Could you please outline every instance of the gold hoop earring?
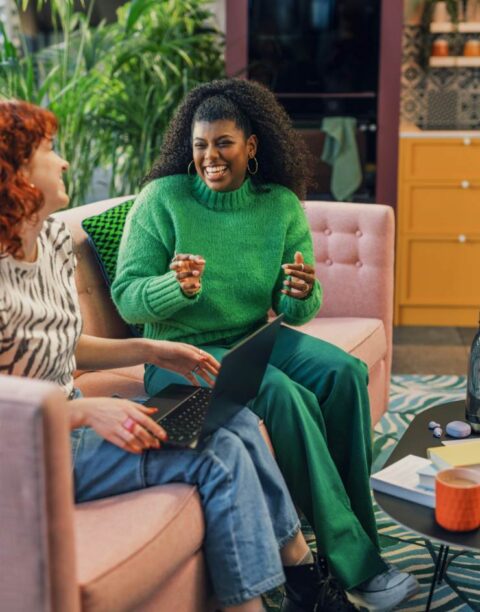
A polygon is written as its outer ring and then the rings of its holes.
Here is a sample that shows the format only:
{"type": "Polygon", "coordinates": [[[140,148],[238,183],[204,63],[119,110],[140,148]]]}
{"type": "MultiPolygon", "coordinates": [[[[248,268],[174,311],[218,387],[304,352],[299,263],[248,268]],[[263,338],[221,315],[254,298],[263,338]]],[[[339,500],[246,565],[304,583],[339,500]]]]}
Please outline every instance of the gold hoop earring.
{"type": "Polygon", "coordinates": [[[190,163],[188,165],[187,170],[187,174],[190,176],[194,175],[190,172],[192,164],[194,164],[194,160],[192,159],[190,163]]]}
{"type": "Polygon", "coordinates": [[[247,169],[250,174],[253,175],[257,174],[259,167],[258,161],[254,155],[253,157],[248,160],[247,165],[247,169]],[[250,166],[250,161],[253,160],[255,164],[255,166],[253,170],[252,170],[250,166]]]}

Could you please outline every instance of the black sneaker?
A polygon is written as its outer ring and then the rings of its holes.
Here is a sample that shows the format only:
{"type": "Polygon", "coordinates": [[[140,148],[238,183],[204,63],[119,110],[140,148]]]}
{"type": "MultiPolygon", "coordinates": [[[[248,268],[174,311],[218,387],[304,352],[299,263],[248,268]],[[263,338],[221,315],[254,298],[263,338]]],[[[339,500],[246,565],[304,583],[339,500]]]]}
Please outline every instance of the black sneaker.
{"type": "Polygon", "coordinates": [[[336,579],[329,575],[325,565],[320,559],[318,563],[305,565],[284,567],[286,578],[284,599],[280,608],[281,612],[336,612],[350,611],[358,609],[348,600],[345,592],[336,579]]]}

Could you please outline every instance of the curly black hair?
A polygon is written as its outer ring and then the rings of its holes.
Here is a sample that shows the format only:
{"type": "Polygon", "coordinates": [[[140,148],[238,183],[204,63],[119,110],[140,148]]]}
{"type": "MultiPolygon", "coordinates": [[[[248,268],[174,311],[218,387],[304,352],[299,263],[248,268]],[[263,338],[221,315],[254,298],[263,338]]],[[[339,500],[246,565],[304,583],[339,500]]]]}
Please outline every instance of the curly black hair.
{"type": "Polygon", "coordinates": [[[305,143],[293,128],[290,119],[271,91],[256,82],[239,79],[222,79],[203,84],[190,91],[178,108],[165,133],[161,152],[150,171],[143,180],[143,185],[157,178],[178,174],[186,174],[192,158],[192,130],[194,121],[228,119],[235,121],[236,125],[245,132],[246,138],[252,133],[258,137],[258,147],[256,156],[258,161],[258,172],[251,176],[252,183],[258,187],[271,183],[283,185],[292,191],[301,199],[305,198],[306,190],[311,178],[307,161],[307,149],[305,143]],[[215,98],[216,103],[212,104],[207,103],[210,98],[215,98]]]}

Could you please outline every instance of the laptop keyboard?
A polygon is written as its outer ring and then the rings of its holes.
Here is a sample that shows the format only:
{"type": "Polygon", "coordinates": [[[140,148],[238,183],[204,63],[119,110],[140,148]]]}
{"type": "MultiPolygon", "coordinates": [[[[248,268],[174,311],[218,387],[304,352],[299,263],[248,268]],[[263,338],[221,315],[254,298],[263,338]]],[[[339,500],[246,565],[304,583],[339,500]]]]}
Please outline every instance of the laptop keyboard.
{"type": "Polygon", "coordinates": [[[187,442],[193,438],[200,434],[212,393],[212,389],[208,388],[199,388],[195,393],[186,400],[174,411],[159,421],[159,423],[166,431],[170,440],[176,442],[187,442]]]}

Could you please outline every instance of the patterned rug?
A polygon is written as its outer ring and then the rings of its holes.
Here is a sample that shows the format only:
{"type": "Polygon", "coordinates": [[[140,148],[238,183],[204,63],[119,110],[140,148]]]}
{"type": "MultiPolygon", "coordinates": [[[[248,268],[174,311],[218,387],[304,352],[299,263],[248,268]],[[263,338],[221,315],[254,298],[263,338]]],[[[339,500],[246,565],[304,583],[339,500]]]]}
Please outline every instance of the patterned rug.
{"type": "MultiPolygon", "coordinates": [[[[463,399],[465,395],[465,377],[453,376],[435,376],[397,375],[392,377],[389,408],[387,412],[375,428],[374,443],[374,464],[373,471],[378,471],[383,465],[408,425],[415,416],[423,410],[437,404],[463,399]]],[[[398,609],[419,612],[425,609],[434,568],[431,555],[424,541],[417,535],[401,527],[377,507],[375,507],[378,528],[384,558],[393,563],[402,570],[413,573],[420,583],[421,588],[418,594],[403,604],[398,609]]],[[[457,611],[480,610],[480,555],[460,554],[451,564],[447,575],[449,584],[445,583],[436,587],[431,609],[438,611],[457,611]],[[465,593],[475,607],[466,604],[463,598],[465,593]]],[[[281,595],[279,591],[268,593],[266,600],[267,607],[270,612],[278,611],[281,595]]],[[[303,524],[303,530],[312,547],[315,546],[312,532],[308,524],[303,524]]],[[[451,552],[460,552],[450,548],[451,552]]]]}

